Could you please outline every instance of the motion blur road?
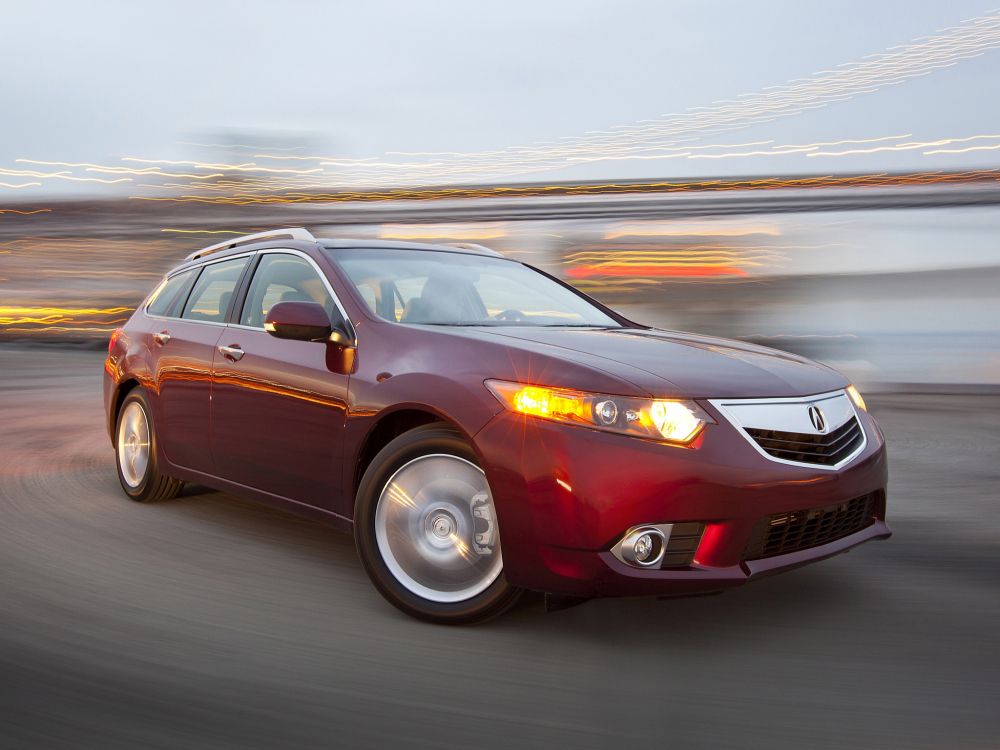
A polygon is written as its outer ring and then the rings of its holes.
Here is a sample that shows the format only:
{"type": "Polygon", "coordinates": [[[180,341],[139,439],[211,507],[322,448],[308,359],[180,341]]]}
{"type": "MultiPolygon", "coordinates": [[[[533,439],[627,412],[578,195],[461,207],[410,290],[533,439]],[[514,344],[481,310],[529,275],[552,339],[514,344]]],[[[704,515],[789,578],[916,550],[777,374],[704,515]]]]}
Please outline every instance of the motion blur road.
{"type": "Polygon", "coordinates": [[[999,557],[1000,396],[886,396],[869,399],[887,434],[891,458],[889,517],[895,538],[721,596],[671,600],[602,600],[547,615],[536,597],[499,621],[475,628],[443,628],[412,621],[385,604],[366,579],[349,538],[328,528],[195,486],[168,503],[146,506],[128,502],[118,487],[100,405],[101,351],[5,346],[0,349],[0,742],[3,748],[357,747],[732,748],[996,748],[1000,743],[999,557]]]}

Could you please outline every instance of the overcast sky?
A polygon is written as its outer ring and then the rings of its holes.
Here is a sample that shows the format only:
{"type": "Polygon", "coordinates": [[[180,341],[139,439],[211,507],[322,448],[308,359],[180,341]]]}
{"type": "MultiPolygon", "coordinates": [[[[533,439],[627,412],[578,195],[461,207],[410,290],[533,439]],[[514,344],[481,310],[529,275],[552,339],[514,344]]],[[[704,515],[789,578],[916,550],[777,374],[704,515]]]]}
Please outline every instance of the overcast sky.
{"type": "MultiPolygon", "coordinates": [[[[477,151],[584,134],[750,94],[879,52],[995,10],[996,0],[880,2],[876,0],[720,2],[706,0],[639,2],[546,2],[542,0],[493,2],[215,2],[19,2],[8,5],[0,29],[0,167],[14,167],[16,158],[110,163],[125,155],[178,160],[203,153],[187,143],[239,137],[351,157],[379,156],[388,151],[477,151]]],[[[946,68],[799,114],[708,138],[719,144],[768,139],[780,144],[910,134],[924,140],[1000,133],[1000,48],[946,68]]],[[[929,157],[918,151],[868,154],[831,159],[790,156],[689,161],[584,163],[557,172],[564,177],[682,176],[985,166],[1000,166],[1000,148],[929,157]]]]}

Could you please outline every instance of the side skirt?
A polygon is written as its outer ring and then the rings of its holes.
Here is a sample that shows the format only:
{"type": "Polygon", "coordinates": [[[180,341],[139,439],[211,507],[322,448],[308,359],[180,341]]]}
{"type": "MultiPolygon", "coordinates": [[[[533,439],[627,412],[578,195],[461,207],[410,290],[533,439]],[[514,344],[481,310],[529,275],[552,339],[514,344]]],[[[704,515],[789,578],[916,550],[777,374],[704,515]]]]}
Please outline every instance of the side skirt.
{"type": "Polygon", "coordinates": [[[186,482],[207,486],[212,489],[232,494],[265,505],[328,524],[345,533],[353,533],[353,520],[334,512],[296,501],[286,497],[255,489],[251,487],[222,479],[216,476],[177,466],[170,464],[169,473],[173,476],[186,482]]]}

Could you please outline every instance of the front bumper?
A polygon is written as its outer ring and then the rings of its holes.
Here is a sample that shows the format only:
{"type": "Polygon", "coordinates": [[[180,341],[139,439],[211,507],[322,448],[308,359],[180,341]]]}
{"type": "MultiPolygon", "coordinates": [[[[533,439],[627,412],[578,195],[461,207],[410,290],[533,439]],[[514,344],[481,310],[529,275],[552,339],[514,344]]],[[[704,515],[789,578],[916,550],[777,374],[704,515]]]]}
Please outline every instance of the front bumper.
{"type": "Polygon", "coordinates": [[[691,447],[678,447],[502,412],[473,438],[491,486],[497,510],[507,578],[513,585],[568,596],[681,595],[718,590],[834,555],[869,540],[892,535],[885,523],[886,456],[883,439],[873,419],[866,412],[858,415],[868,440],[864,450],[848,464],[835,471],[783,464],[767,460],[727,422],[708,426],[691,447]],[[768,516],[843,503],[876,492],[873,523],[846,536],[815,547],[758,559],[743,559],[756,524],[768,516]],[[609,550],[628,528],[641,524],[693,522],[706,525],[691,563],[682,567],[647,569],[633,567],[617,559],[609,550]]]}

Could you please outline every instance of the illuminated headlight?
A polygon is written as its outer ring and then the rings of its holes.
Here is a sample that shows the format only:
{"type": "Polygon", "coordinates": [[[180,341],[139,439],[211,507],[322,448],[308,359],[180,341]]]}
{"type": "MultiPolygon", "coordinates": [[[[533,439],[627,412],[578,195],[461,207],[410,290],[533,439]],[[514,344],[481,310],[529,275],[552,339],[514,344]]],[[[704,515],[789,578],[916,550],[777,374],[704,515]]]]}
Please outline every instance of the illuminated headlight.
{"type": "Polygon", "coordinates": [[[693,402],[684,400],[647,399],[596,394],[566,389],[490,380],[485,385],[509,410],[530,416],[683,445],[688,444],[695,439],[707,423],[713,423],[712,418],[693,402]]]}
{"type": "Polygon", "coordinates": [[[844,389],[856,407],[867,412],[867,408],[864,399],[853,384],[844,389]]]}

